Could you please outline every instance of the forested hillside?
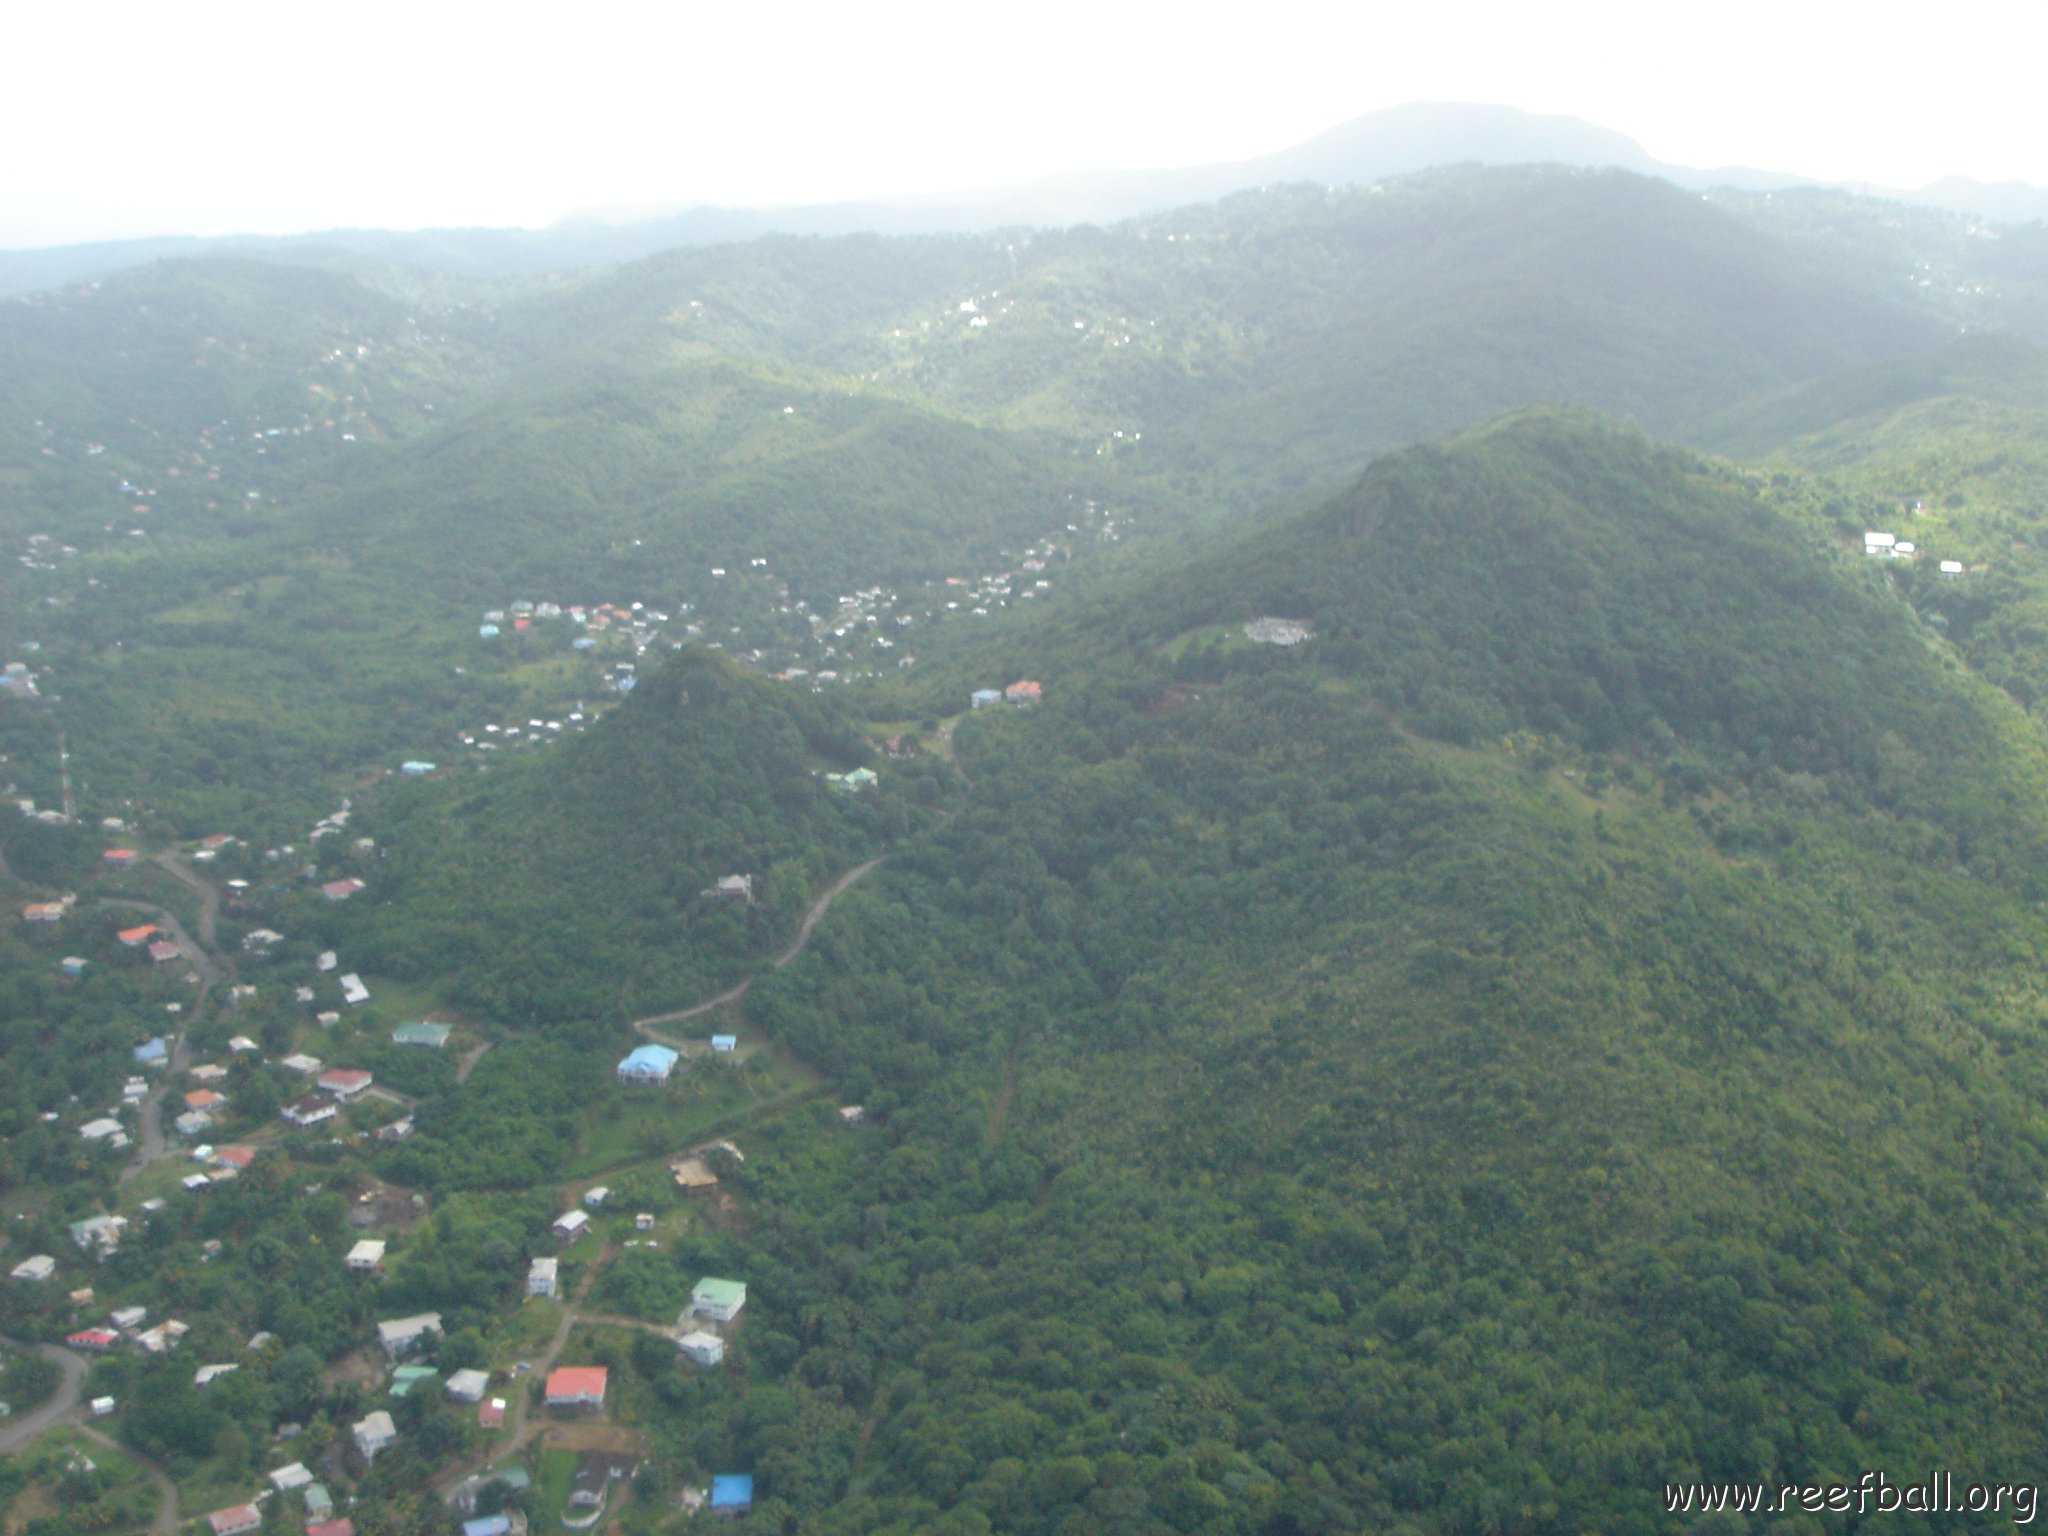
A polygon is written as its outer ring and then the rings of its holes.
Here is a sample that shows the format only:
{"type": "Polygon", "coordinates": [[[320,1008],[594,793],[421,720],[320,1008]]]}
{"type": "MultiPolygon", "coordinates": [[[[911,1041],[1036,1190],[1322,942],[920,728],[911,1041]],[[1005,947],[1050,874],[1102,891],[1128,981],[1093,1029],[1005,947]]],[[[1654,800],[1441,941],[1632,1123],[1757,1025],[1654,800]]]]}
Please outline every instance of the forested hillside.
{"type": "MultiPolygon", "coordinates": [[[[958,819],[915,838],[823,927],[804,959],[754,986],[743,1019],[823,1072],[876,1123],[855,1133],[802,1118],[758,1130],[739,1184],[752,1233],[705,1235],[674,1262],[746,1270],[761,1314],[743,1337],[749,1391],[653,1372],[680,1458],[754,1466],[772,1511],[806,1529],[1455,1530],[1668,1530],[1659,1485],[1678,1478],[1796,1480],[1928,1461],[1992,1477],[2038,1458],[2048,1321],[2024,1281],[2044,1260],[2039,868],[2044,749],[2007,699],[1961,672],[1897,596],[1741,475],[1595,420],[1537,412],[1389,460],[1328,506],[1133,589],[1045,643],[1046,703],[977,714],[956,737],[972,794],[958,819]],[[1239,627],[1261,612],[1312,622],[1315,637],[1288,651],[1248,643],[1239,627]]],[[[660,717],[638,697],[576,756],[547,760],[489,817],[449,804],[468,845],[389,827],[428,856],[435,907],[498,912],[568,825],[597,856],[640,824],[639,761],[660,717]],[[536,817],[616,759],[619,820],[536,817]]],[[[546,958],[565,990],[610,996],[621,955],[576,943],[546,958]]],[[[534,929],[493,919],[475,939],[481,975],[518,970],[534,929]]],[[[356,933],[389,949],[428,923],[356,933]]]]}
{"type": "MultiPolygon", "coordinates": [[[[22,922],[0,945],[0,1186],[8,1230],[0,1332],[78,1351],[111,1435],[177,1485],[186,1518],[249,1496],[273,1447],[333,1486],[363,1536],[443,1534],[470,1471],[519,1467],[532,1486],[483,1490],[547,1529],[593,1484],[620,1536],[698,1529],[710,1480],[752,1476],[753,1524],[802,1532],[1677,1533],[1665,1482],[2029,1477],[2048,1449],[2048,998],[2048,452],[2047,286],[2033,239],[1847,201],[1703,197],[1621,173],[1463,169],[1361,187],[1277,187],[1113,227],[906,239],[771,239],[547,279],[175,261],[7,304],[0,316],[1,881],[22,922]],[[407,1374],[372,1325],[432,1308],[418,1361],[485,1376],[502,1416],[407,1374]],[[557,1365],[612,1373],[602,1409],[546,1404],[557,1365]],[[195,1326],[177,1339],[91,1327],[136,1304],[195,1326]],[[383,1403],[399,1442],[374,1456],[357,1432],[383,1403]]],[[[0,1465],[0,1515],[122,1530],[108,1487],[0,1465]]]]}

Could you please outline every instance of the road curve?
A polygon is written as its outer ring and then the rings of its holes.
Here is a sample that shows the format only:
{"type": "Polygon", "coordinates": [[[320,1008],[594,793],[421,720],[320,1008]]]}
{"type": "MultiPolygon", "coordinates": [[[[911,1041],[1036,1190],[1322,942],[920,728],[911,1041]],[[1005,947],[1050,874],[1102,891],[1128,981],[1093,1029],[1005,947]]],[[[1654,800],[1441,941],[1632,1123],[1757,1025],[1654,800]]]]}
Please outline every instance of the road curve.
{"type": "MultiPolygon", "coordinates": [[[[58,1388],[44,1404],[0,1421],[0,1455],[12,1454],[26,1447],[48,1429],[71,1416],[79,1404],[87,1363],[83,1357],[59,1346],[42,1344],[33,1346],[35,1352],[58,1366],[61,1373],[58,1388]]],[[[23,1350],[31,1347],[11,1339],[0,1340],[12,1349],[23,1350]]]]}
{"type": "MultiPolygon", "coordinates": [[[[886,855],[882,855],[847,870],[830,883],[813,901],[806,912],[793,939],[764,969],[780,969],[792,962],[805,947],[816,925],[838,896],[882,862],[886,855]]],[[[758,972],[713,997],[683,1009],[647,1017],[633,1022],[634,1029],[660,1040],[653,1027],[682,1022],[709,1012],[741,998],[763,972],[758,972]]]]}

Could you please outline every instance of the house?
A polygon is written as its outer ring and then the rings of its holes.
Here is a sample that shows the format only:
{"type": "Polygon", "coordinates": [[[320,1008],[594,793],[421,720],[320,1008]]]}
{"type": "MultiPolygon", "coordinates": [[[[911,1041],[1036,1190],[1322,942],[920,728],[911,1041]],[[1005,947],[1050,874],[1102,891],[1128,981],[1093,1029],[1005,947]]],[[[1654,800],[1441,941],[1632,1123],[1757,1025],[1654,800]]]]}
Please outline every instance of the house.
{"type": "Polygon", "coordinates": [[[345,901],[365,888],[365,882],[356,877],[346,877],[321,884],[320,888],[324,897],[331,902],[345,901]]]}
{"type": "Polygon", "coordinates": [[[1002,691],[994,689],[981,689],[973,692],[970,697],[971,708],[977,709],[1001,703],[1003,699],[1002,691]]]}
{"type": "Polygon", "coordinates": [[[557,1289],[559,1259],[552,1257],[537,1257],[532,1260],[527,1279],[527,1295],[553,1298],[557,1289]]]}
{"type": "Polygon", "coordinates": [[[137,1062],[146,1065],[162,1065],[168,1058],[168,1049],[166,1041],[161,1037],[154,1037],[133,1049],[132,1055],[137,1062]]]}
{"type": "Polygon", "coordinates": [[[504,1398],[491,1398],[479,1406],[478,1423],[482,1429],[495,1429],[501,1427],[504,1421],[507,1405],[504,1398]]]}
{"type": "Polygon", "coordinates": [[[749,874],[736,874],[721,875],[714,886],[704,891],[703,895],[724,899],[752,902],[753,898],[753,877],[749,874]]]}
{"type": "Polygon", "coordinates": [[[102,1260],[118,1248],[122,1233],[128,1224],[127,1218],[117,1215],[100,1215],[70,1223],[67,1229],[72,1240],[82,1252],[96,1250],[102,1260]]]}
{"type": "Polygon", "coordinates": [[[205,1386],[218,1379],[239,1369],[238,1365],[233,1363],[206,1364],[196,1372],[193,1379],[196,1386],[205,1386]]]}
{"type": "Polygon", "coordinates": [[[602,1409],[609,1369],[601,1367],[561,1367],[549,1372],[545,1387],[545,1401],[548,1407],[602,1409]]]}
{"type": "Polygon", "coordinates": [[[332,1118],[338,1113],[335,1103],[331,1100],[309,1095],[284,1106],[280,1114],[296,1126],[306,1128],[332,1118]]]}
{"type": "Polygon", "coordinates": [[[322,1072],[316,1079],[316,1087],[343,1100],[353,1098],[369,1087],[374,1081],[373,1074],[367,1070],[336,1068],[322,1072]]]}
{"type": "Polygon", "coordinates": [[[675,1184],[686,1194],[703,1193],[718,1185],[718,1177],[699,1156],[687,1156],[677,1160],[672,1166],[675,1184]]]}
{"type": "Polygon", "coordinates": [[[338,957],[336,952],[332,950],[320,952],[315,962],[316,970],[322,974],[335,970],[338,964],[338,957]]]}
{"type": "Polygon", "coordinates": [[[652,1212],[640,1212],[635,1215],[634,1220],[636,1232],[651,1232],[655,1225],[655,1218],[652,1212]]]}
{"type": "Polygon", "coordinates": [[[215,1536],[241,1536],[245,1533],[260,1531],[262,1523],[261,1509],[253,1503],[212,1511],[205,1517],[215,1536]]]}
{"type": "Polygon", "coordinates": [[[108,1141],[116,1145],[125,1145],[125,1137],[119,1122],[102,1116],[79,1127],[80,1135],[88,1141],[108,1141]]]}
{"type": "Polygon", "coordinates": [[[104,851],[103,862],[111,868],[130,868],[139,860],[139,855],[135,850],[124,848],[112,848],[104,851]]]}
{"type": "Polygon", "coordinates": [[[346,973],[340,977],[340,985],[344,1001],[351,1006],[358,1006],[368,1001],[371,994],[356,973],[346,973]]]}
{"type": "Polygon", "coordinates": [[[709,1043],[712,1051],[719,1054],[730,1054],[735,1052],[737,1048],[736,1036],[729,1034],[718,1034],[710,1037],[709,1043]]]}
{"type": "Polygon", "coordinates": [[[302,1074],[317,1074],[323,1065],[320,1059],[303,1054],[293,1054],[281,1058],[278,1064],[288,1069],[302,1074]]]}
{"type": "Polygon", "coordinates": [[[65,914],[65,906],[60,902],[44,902],[25,905],[22,909],[23,921],[53,923],[61,920],[65,914]]]}
{"type": "Polygon", "coordinates": [[[116,1409],[116,1401],[112,1396],[94,1397],[89,1404],[92,1417],[99,1418],[110,1416],[116,1409]]]}
{"type": "Polygon", "coordinates": [[[693,1290],[690,1310],[698,1315],[723,1323],[732,1321],[744,1307],[746,1299],[746,1285],[742,1282],[712,1277],[706,1277],[699,1280],[693,1290]]]}
{"type": "Polygon", "coordinates": [[[616,1071],[621,1083],[646,1085],[667,1082],[681,1053],[669,1047],[656,1044],[646,1044],[638,1047],[619,1062],[616,1071]]]}
{"type": "Polygon", "coordinates": [[[858,1125],[864,1121],[864,1105],[847,1105],[840,1108],[837,1113],[843,1124],[850,1125],[858,1125]]]}
{"type": "MultiPolygon", "coordinates": [[[[305,1536],[357,1536],[351,1517],[343,1517],[338,1519],[328,1520],[305,1526],[305,1536]]],[[[329,1506],[331,1511],[331,1500],[329,1506]]]]}
{"type": "Polygon", "coordinates": [[[74,978],[80,976],[87,967],[88,961],[81,957],[64,957],[60,962],[60,968],[64,974],[74,978]]]}
{"type": "Polygon", "coordinates": [[[219,1148],[213,1153],[212,1162],[220,1168],[232,1168],[238,1171],[245,1170],[253,1161],[256,1154],[254,1148],[238,1145],[219,1148]]]}
{"type": "Polygon", "coordinates": [[[136,1343],[144,1352],[154,1355],[163,1354],[176,1347],[189,1330],[189,1325],[176,1321],[166,1322],[136,1335],[136,1343]]]}
{"type": "Polygon", "coordinates": [[[442,1330],[441,1314],[434,1312],[380,1322],[376,1325],[379,1344],[387,1358],[395,1360],[421,1346],[430,1335],[438,1335],[442,1330]]]}
{"type": "Polygon", "coordinates": [[[440,1049],[444,1047],[453,1028],[449,1024],[426,1022],[405,1022],[394,1029],[391,1036],[392,1042],[403,1045],[414,1045],[440,1049]]]}
{"type": "Polygon", "coordinates": [[[149,958],[153,964],[162,964],[178,959],[182,952],[177,944],[168,940],[159,940],[149,944],[147,951],[149,958]]]}
{"type": "Polygon", "coordinates": [[[396,1399],[408,1397],[414,1387],[435,1377],[438,1373],[434,1367],[425,1365],[401,1365],[395,1368],[388,1394],[396,1399]]]}
{"type": "MultiPolygon", "coordinates": [[[[213,1125],[212,1116],[203,1111],[189,1111],[177,1116],[173,1127],[180,1136],[198,1136],[213,1125]]],[[[194,1175],[194,1179],[201,1183],[207,1182],[206,1175],[194,1175]]],[[[193,1187],[193,1179],[183,1181],[188,1187],[193,1187]]]]}
{"type": "Polygon", "coordinates": [[[586,1191],[582,1198],[584,1206],[593,1209],[601,1207],[609,1197],[610,1193],[608,1187],[600,1185],[586,1191]]]}
{"type": "Polygon", "coordinates": [[[203,1064],[191,1068],[189,1075],[193,1081],[203,1084],[210,1084],[224,1081],[228,1074],[226,1069],[216,1064],[203,1064]]]}
{"type": "Polygon", "coordinates": [[[148,1316],[147,1308],[142,1306],[131,1306],[115,1310],[110,1313],[110,1320],[119,1330],[135,1330],[148,1316]]]}
{"type": "Polygon", "coordinates": [[[715,1515],[735,1515],[743,1513],[751,1507],[753,1496],[753,1480],[751,1475],[730,1474],[713,1476],[709,1506],[715,1515]]]}
{"type": "Polygon", "coordinates": [[[111,1329],[95,1328],[83,1330],[67,1335],[65,1343],[73,1349],[91,1353],[107,1353],[119,1340],[120,1335],[111,1329]]]}
{"type": "Polygon", "coordinates": [[[724,1356],[725,1346],[724,1340],[716,1335],[699,1330],[693,1330],[681,1335],[677,1341],[681,1353],[698,1364],[706,1366],[716,1366],[721,1363],[724,1356]]]}
{"type": "Polygon", "coordinates": [[[243,948],[248,949],[265,948],[283,941],[283,934],[266,928],[259,928],[248,933],[243,940],[243,948]]]}
{"type": "Polygon", "coordinates": [[[265,1476],[278,1493],[290,1492],[311,1485],[315,1479],[303,1463],[295,1462],[273,1470],[265,1476]]]}
{"type": "Polygon", "coordinates": [[[409,760],[401,764],[401,773],[406,776],[413,777],[420,777],[432,774],[436,771],[436,765],[431,762],[416,760],[409,760]]]}
{"type": "Polygon", "coordinates": [[[455,1371],[449,1378],[444,1389],[445,1395],[452,1400],[468,1404],[476,1403],[481,1399],[489,1384],[489,1372],[474,1368],[455,1371]]]}
{"type": "Polygon", "coordinates": [[[229,1049],[237,1054],[260,1051],[261,1047],[257,1041],[245,1035],[238,1035],[231,1038],[228,1043],[229,1049]]]}
{"type": "Polygon", "coordinates": [[[376,1454],[394,1442],[397,1436],[395,1425],[388,1411],[380,1409],[370,1413],[351,1427],[352,1438],[366,1461],[373,1461],[376,1454]]]}
{"type": "Polygon", "coordinates": [[[1896,536],[1888,532],[1866,531],[1864,535],[1864,547],[1867,555],[1883,558],[1893,558],[1897,542],[1896,536]]]}
{"type": "Polygon", "coordinates": [[[510,1536],[514,1529],[511,1517],[503,1513],[473,1518],[464,1522],[461,1528],[462,1536],[510,1536]]]}
{"type": "MultiPolygon", "coordinates": [[[[314,1482],[306,1487],[303,1496],[310,1531],[318,1522],[331,1520],[333,1505],[332,1497],[322,1483],[314,1482]]],[[[353,1526],[345,1520],[337,1523],[349,1528],[338,1536],[353,1536],[353,1526]]]]}
{"type": "Polygon", "coordinates": [[[210,1112],[227,1104],[225,1097],[212,1089],[202,1088],[189,1091],[182,1096],[189,1110],[201,1112],[210,1112]]]}
{"type": "Polygon", "coordinates": [[[572,1239],[578,1235],[588,1226],[590,1218],[587,1213],[581,1210],[572,1210],[558,1217],[552,1224],[557,1233],[568,1239],[572,1239]]]}
{"type": "Polygon", "coordinates": [[[366,1239],[356,1242],[346,1256],[345,1262],[348,1270],[355,1273],[373,1273],[380,1269],[387,1245],[384,1241],[366,1239]]]}
{"type": "Polygon", "coordinates": [[[1288,648],[1300,644],[1313,637],[1313,626],[1305,621],[1268,616],[1264,616],[1249,622],[1242,627],[1244,635],[1255,642],[1288,648]]]}
{"type": "Polygon", "coordinates": [[[1006,701],[1015,704],[1029,704],[1039,702],[1042,697],[1042,684],[1036,680],[1023,679],[1006,686],[1002,693],[1006,701]]]}
{"type": "Polygon", "coordinates": [[[1958,577],[1964,573],[1964,567],[1961,562],[1952,560],[1944,560],[1939,563],[1939,571],[1942,576],[1951,579],[1958,577]]]}

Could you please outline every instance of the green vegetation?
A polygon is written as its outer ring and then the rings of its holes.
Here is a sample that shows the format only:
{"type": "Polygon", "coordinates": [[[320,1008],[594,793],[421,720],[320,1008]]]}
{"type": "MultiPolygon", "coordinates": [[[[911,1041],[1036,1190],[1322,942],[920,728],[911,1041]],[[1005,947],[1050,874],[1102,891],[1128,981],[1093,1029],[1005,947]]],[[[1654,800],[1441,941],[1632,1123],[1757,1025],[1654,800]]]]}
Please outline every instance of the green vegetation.
{"type": "MultiPolygon", "coordinates": [[[[682,1496],[719,1471],[755,1476],[759,1522],[799,1532],[1669,1532],[1664,1481],[2024,1476],[2048,1448],[2048,1205],[2048,739],[2048,391],[2025,241],[1988,255],[1944,223],[1687,196],[1634,178],[1541,170],[1443,173],[1364,190],[1282,188],[1115,229],[935,240],[761,241],[475,299],[460,280],[177,263],[9,307],[1,407],[1,642],[37,679],[0,699],[0,749],[14,793],[53,806],[63,739],[80,821],[0,823],[10,900],[77,896],[61,920],[0,926],[0,1171],[10,1256],[55,1255],[51,1281],[0,1281],[0,1331],[48,1343],[133,1304],[192,1328],[172,1353],[116,1344],[86,1382],[122,1405],[105,1427],[177,1482],[188,1514],[243,1498],[270,1465],[319,1465],[367,1536],[445,1529],[437,1488],[500,1455],[534,1475],[522,1506],[550,1520],[567,1499],[579,1438],[534,1399],[551,1363],[606,1366],[607,1410],[578,1433],[646,1458],[617,1529],[641,1536],[689,1527],[682,1496]],[[198,1182],[191,1136],[150,1144],[201,1078],[172,1069],[151,1112],[119,1108],[137,1043],[171,1023],[227,1101],[198,1133],[252,1150],[240,1176],[198,1182]],[[704,1275],[744,1279],[749,1302],[715,1368],[681,1357],[667,1333],[704,1275]],[[113,937],[163,906],[191,932],[218,918],[205,987],[113,937]],[[372,1325],[430,1310],[435,1383],[393,1400],[372,1325]],[[618,1083],[631,1023],[745,992],[655,1029],[693,1047],[663,1086],[618,1083]],[[288,1127],[278,1111],[313,1088],[292,1051],[377,1077],[331,1121],[288,1127]],[[107,869],[100,818],[148,852],[232,832],[187,866],[107,869]],[[471,1367],[521,1411],[490,1433],[438,1383],[471,1367]],[[94,1263],[68,1225],[101,1212],[128,1220],[118,1251],[94,1263]],[[392,1025],[434,1013],[459,1024],[446,1050],[392,1042],[392,1025]],[[968,689],[1030,677],[1043,702],[967,711],[968,689]],[[349,1425],[382,1406],[400,1440],[365,1466],[349,1425]],[[146,1156],[87,1143],[80,1126],[112,1110],[146,1156]],[[613,1192],[571,1242],[550,1225],[600,1181],[613,1192]],[[1246,637],[1261,615],[1313,630],[1284,649],[1246,637]],[[1917,540],[1916,559],[1867,558],[1863,530],[1917,540]],[[1990,263],[2015,265],[1992,305],[1962,291],[1990,263]],[[553,1299],[524,1295],[537,1255],[562,1260],[553,1299]],[[687,1152],[718,1178],[686,1197],[670,1169],[687,1152]],[[1745,462],[1663,445],[1597,407],[1745,462]],[[333,971],[366,977],[372,1001],[343,1009],[333,971]],[[344,1260],[366,1234],[388,1245],[371,1273],[344,1260]],[[879,860],[815,925],[828,885],[879,860]],[[1988,314],[2015,334],[1948,339],[1988,314]]],[[[132,1520],[141,1463],[71,1488],[50,1441],[0,1473],[10,1519],[132,1520]]]]}

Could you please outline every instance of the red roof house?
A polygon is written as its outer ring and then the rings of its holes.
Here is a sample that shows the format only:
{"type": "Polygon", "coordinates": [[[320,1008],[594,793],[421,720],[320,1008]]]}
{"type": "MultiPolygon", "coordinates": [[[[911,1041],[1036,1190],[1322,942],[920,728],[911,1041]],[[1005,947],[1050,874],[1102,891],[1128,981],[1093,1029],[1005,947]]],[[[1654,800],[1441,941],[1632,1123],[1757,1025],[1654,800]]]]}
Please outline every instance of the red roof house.
{"type": "Polygon", "coordinates": [[[259,1531],[262,1524],[262,1513],[254,1503],[212,1511],[206,1518],[215,1536],[240,1536],[245,1533],[259,1531]]]}
{"type": "Polygon", "coordinates": [[[111,848],[102,853],[104,862],[113,867],[122,868],[132,866],[137,860],[139,856],[135,850],[123,848],[111,848]]]}
{"type": "Polygon", "coordinates": [[[562,1367],[550,1372],[546,1380],[545,1397],[547,1405],[553,1407],[602,1407],[607,1385],[608,1369],[604,1367],[562,1367]]]}
{"type": "Polygon", "coordinates": [[[154,924],[146,924],[119,931],[117,937],[120,943],[129,948],[139,947],[160,931],[154,924]]]}
{"type": "Polygon", "coordinates": [[[79,1331],[67,1336],[66,1343],[73,1349],[96,1353],[103,1353],[112,1348],[120,1336],[112,1330],[96,1328],[79,1331]]]}
{"type": "Polygon", "coordinates": [[[148,953],[152,963],[161,964],[178,958],[181,952],[177,944],[167,940],[161,940],[149,944],[148,953]]]}

